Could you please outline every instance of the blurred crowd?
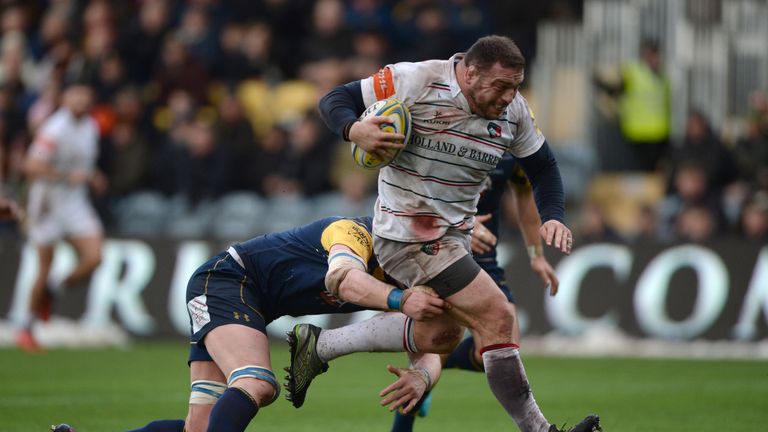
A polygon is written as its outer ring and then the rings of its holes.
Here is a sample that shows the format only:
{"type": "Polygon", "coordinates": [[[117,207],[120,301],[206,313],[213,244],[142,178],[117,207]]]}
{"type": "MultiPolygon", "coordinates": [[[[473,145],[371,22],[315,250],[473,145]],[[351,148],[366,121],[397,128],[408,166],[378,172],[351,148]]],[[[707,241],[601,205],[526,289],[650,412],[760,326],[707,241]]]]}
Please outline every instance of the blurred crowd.
{"type": "Polygon", "coordinates": [[[320,122],[315,111],[318,97],[340,83],[367,76],[394,59],[444,58],[464,48],[491,29],[517,37],[530,53],[534,46],[535,22],[543,16],[579,13],[562,1],[545,1],[527,5],[461,0],[227,0],[160,0],[122,1],[92,0],[6,1],[2,3],[0,55],[0,183],[3,194],[23,198],[25,182],[21,170],[23,156],[38,127],[56,108],[63,87],[69,82],[86,82],[93,87],[96,97],[95,115],[101,134],[99,166],[109,181],[105,192],[94,198],[109,228],[119,216],[121,200],[138,192],[152,192],[183,201],[189,210],[234,191],[247,191],[266,199],[276,196],[300,199],[339,193],[357,209],[373,191],[372,175],[351,168],[348,151],[320,122]]]}
{"type": "MultiPolygon", "coordinates": [[[[507,34],[517,41],[529,59],[535,58],[536,23],[543,19],[578,20],[582,12],[581,2],[550,0],[525,2],[454,0],[143,0],[132,1],[82,0],[0,1],[0,194],[23,200],[25,183],[21,168],[24,155],[38,127],[56,109],[63,86],[72,81],[89,83],[97,98],[93,112],[101,134],[99,166],[107,178],[107,188],[94,198],[108,229],[120,232],[120,224],[131,211],[129,203],[138,203],[137,195],[154,204],[171,201],[190,214],[228,195],[248,194],[252,202],[311,202],[330,211],[370,213],[376,173],[355,168],[347,147],[328,131],[316,115],[316,99],[338,84],[368,76],[390,61],[444,58],[468,47],[476,38],[489,33],[507,34]]],[[[754,100],[747,134],[727,147],[702,115],[691,114],[683,142],[672,144],[664,158],[665,198],[645,209],[631,236],[703,240],[719,234],[737,232],[765,242],[768,229],[768,99],[759,93],[754,100]]],[[[608,223],[600,203],[588,201],[572,213],[572,223],[585,239],[627,239],[625,234],[608,223]]]]}

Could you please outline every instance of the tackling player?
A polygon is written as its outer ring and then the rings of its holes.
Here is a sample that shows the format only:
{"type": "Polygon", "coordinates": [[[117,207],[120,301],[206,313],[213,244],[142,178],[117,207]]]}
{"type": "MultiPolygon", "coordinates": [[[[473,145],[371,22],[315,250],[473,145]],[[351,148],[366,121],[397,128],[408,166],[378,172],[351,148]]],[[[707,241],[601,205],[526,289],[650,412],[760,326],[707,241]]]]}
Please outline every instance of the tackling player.
{"type": "MultiPolygon", "coordinates": [[[[258,411],[275,400],[279,394],[279,385],[271,367],[266,326],[280,316],[355,312],[365,308],[398,310],[404,313],[384,313],[373,318],[393,331],[380,334],[380,339],[370,346],[371,351],[379,351],[378,343],[397,342],[401,345],[419,346],[422,352],[449,353],[460,340],[461,328],[442,313],[443,300],[424,292],[404,291],[383,281],[384,276],[373,255],[370,218],[352,219],[335,217],[324,219],[287,231],[261,236],[233,246],[212,258],[196,270],[187,286],[187,303],[192,329],[190,357],[191,396],[186,420],[164,420],[153,422],[135,432],[184,431],[188,432],[211,431],[221,432],[244,431],[258,411]]],[[[438,355],[416,354],[412,348],[414,368],[410,369],[390,369],[399,379],[387,389],[390,394],[384,401],[411,410],[428,386],[439,378],[440,362],[438,355]]],[[[296,344],[315,344],[312,333],[296,333],[296,344]]]]}

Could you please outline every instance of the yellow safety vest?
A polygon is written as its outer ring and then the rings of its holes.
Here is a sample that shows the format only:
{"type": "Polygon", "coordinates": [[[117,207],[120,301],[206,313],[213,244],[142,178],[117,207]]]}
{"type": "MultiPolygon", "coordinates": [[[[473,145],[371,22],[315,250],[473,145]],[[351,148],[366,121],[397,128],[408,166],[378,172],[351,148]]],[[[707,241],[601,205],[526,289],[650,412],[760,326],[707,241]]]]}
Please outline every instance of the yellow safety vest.
{"type": "Polygon", "coordinates": [[[633,63],[625,66],[623,73],[624,89],[620,102],[620,124],[622,132],[627,139],[634,142],[655,142],[660,141],[668,137],[670,132],[670,110],[669,87],[667,79],[654,73],[645,63],[633,63]]]}

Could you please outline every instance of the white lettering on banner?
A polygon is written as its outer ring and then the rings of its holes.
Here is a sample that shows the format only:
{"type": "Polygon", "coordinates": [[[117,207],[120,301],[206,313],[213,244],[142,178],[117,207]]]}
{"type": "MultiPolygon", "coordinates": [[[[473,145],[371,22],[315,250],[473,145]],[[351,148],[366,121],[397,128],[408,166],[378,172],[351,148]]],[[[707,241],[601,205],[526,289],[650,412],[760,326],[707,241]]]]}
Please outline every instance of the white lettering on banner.
{"type": "MultiPolygon", "coordinates": [[[[11,309],[9,313],[9,318],[16,323],[21,323],[26,322],[30,314],[29,308],[29,304],[32,288],[38,269],[38,259],[36,250],[31,244],[26,243],[22,250],[22,257],[16,279],[14,291],[14,296],[11,309]]],[[[60,243],[55,246],[54,257],[52,264],[49,280],[56,281],[62,281],[75,267],[77,258],[75,250],[68,243],[60,243]]]]}
{"type": "Polygon", "coordinates": [[[111,313],[113,306],[126,329],[136,334],[145,335],[152,334],[155,328],[155,321],[147,311],[141,297],[142,293],[155,273],[155,256],[153,251],[146,243],[136,240],[109,240],[105,241],[102,263],[92,277],[87,302],[87,307],[81,321],[87,325],[100,326],[111,322],[111,313]]]}
{"type": "Polygon", "coordinates": [[[197,268],[210,258],[210,254],[209,243],[202,241],[188,241],[180,244],[177,251],[176,258],[176,262],[170,287],[169,297],[167,306],[170,320],[175,330],[184,335],[189,335],[190,327],[190,319],[186,305],[186,290],[189,279],[197,268]]]}
{"type": "Polygon", "coordinates": [[[612,269],[618,280],[624,281],[629,277],[633,259],[629,248],[625,246],[609,244],[596,244],[579,248],[571,255],[561,260],[557,267],[556,271],[560,279],[560,287],[557,295],[552,297],[545,293],[545,310],[550,322],[559,331],[570,334],[577,334],[582,333],[594,326],[618,326],[618,315],[614,312],[610,312],[599,318],[586,318],[578,310],[578,297],[582,282],[588,272],[594,268],[607,267],[612,269]]]}
{"type": "Polygon", "coordinates": [[[767,319],[768,319],[768,247],[764,247],[761,251],[756,261],[755,268],[747,293],[745,294],[742,309],[737,323],[733,330],[733,336],[738,339],[745,340],[749,340],[754,339],[757,333],[757,322],[759,317],[761,306],[767,319]]]}
{"type": "Polygon", "coordinates": [[[729,277],[727,269],[719,256],[708,249],[698,246],[686,245],[672,248],[661,253],[648,264],[638,281],[634,297],[636,317],[641,328],[649,335],[669,339],[688,339],[698,336],[709,328],[717,319],[727,301],[729,277]],[[671,320],[667,314],[665,306],[671,277],[678,270],[689,266],[696,272],[699,283],[698,290],[692,313],[688,318],[678,322],[671,320]]]}

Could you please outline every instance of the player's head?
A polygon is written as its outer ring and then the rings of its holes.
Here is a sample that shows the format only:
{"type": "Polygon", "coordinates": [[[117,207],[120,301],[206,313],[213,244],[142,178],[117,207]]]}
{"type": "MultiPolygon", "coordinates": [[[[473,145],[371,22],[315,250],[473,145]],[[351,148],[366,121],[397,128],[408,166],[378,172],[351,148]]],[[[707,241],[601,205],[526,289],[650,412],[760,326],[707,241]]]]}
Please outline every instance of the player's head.
{"type": "Polygon", "coordinates": [[[89,112],[93,103],[93,90],[88,84],[76,82],[68,85],[63,94],[63,105],[73,113],[77,118],[89,112]]]}
{"type": "Polygon", "coordinates": [[[513,100],[524,78],[525,59],[517,45],[508,37],[493,35],[478,39],[466,53],[463,59],[464,66],[462,79],[465,85],[464,93],[474,113],[488,119],[496,119],[513,100]]]}

